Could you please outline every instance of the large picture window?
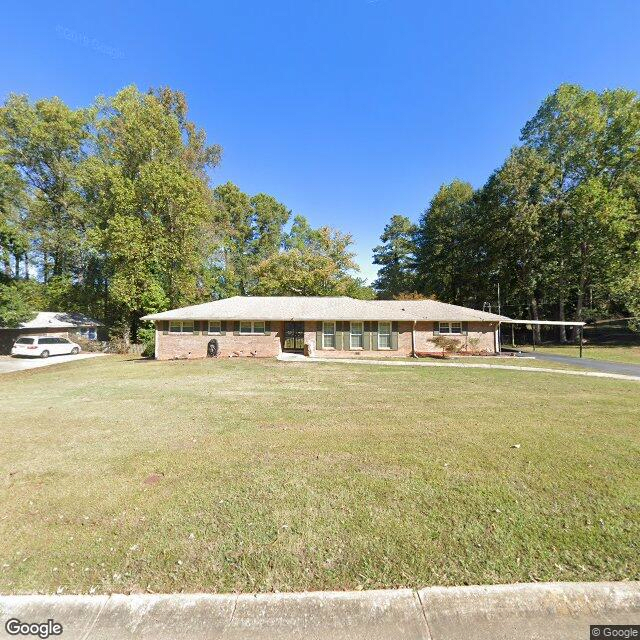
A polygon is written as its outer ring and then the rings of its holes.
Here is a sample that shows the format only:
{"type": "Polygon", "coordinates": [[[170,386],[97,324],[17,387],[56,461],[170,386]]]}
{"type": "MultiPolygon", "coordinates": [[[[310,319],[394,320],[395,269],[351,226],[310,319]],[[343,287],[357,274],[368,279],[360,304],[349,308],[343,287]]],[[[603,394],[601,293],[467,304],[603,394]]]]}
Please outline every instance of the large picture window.
{"type": "Polygon", "coordinates": [[[378,322],[378,349],[391,349],[391,322],[378,322]]]}
{"type": "Polygon", "coordinates": [[[265,321],[241,321],[239,330],[240,334],[244,334],[248,335],[253,334],[265,334],[265,321]]]}
{"type": "Polygon", "coordinates": [[[350,322],[350,349],[363,349],[363,322],[350,322]]]}
{"type": "Polygon", "coordinates": [[[335,349],[335,322],[323,322],[323,338],[322,349],[335,349]]]}
{"type": "Polygon", "coordinates": [[[461,335],[462,333],[462,322],[439,322],[439,330],[440,334],[461,335]]]}
{"type": "Polygon", "coordinates": [[[169,332],[173,334],[186,333],[193,333],[194,329],[194,321],[177,321],[171,320],[169,327],[169,332]]]}
{"type": "Polygon", "coordinates": [[[217,335],[221,334],[221,321],[209,321],[208,324],[208,334],[213,335],[217,335]]]}

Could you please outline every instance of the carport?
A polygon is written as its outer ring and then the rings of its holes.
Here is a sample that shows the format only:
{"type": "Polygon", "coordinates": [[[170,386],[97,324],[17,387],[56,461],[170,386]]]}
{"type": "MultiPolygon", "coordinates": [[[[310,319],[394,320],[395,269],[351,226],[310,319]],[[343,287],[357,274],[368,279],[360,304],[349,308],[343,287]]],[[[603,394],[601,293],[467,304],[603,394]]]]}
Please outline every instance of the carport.
{"type": "MultiPolygon", "coordinates": [[[[583,358],[583,329],[586,323],[585,322],[571,321],[555,321],[533,320],[518,320],[510,319],[508,320],[504,320],[499,324],[510,324],[512,329],[512,345],[515,346],[515,342],[513,330],[515,325],[526,325],[529,330],[530,327],[532,334],[532,342],[533,350],[536,351],[536,344],[534,326],[554,326],[579,327],[579,357],[583,358]]],[[[502,346],[499,344],[501,350],[502,346]]]]}

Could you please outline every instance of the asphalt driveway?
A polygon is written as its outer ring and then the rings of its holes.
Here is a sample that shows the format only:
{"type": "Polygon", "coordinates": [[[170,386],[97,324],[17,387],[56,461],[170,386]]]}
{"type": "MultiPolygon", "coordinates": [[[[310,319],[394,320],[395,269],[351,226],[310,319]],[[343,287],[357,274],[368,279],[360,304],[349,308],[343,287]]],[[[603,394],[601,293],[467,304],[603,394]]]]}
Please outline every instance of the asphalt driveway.
{"type": "Polygon", "coordinates": [[[83,353],[76,355],[64,355],[52,356],[46,359],[38,358],[15,358],[8,356],[0,356],[0,374],[14,372],[47,366],[101,356],[105,354],[99,353],[83,353]]]}
{"type": "Polygon", "coordinates": [[[537,360],[566,364],[581,368],[585,368],[605,373],[611,373],[636,376],[640,376],[640,365],[625,363],[621,363],[585,358],[535,352],[527,352],[526,357],[533,357],[537,360]]]}

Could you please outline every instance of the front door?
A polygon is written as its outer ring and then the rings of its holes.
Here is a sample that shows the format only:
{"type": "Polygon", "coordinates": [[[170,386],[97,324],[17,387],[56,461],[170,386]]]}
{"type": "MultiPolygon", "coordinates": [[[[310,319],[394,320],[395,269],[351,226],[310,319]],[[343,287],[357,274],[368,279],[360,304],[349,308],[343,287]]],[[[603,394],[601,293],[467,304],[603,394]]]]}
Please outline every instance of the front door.
{"type": "Polygon", "coordinates": [[[283,346],[283,351],[288,352],[304,352],[304,322],[300,321],[288,321],[284,323],[283,346]]]}

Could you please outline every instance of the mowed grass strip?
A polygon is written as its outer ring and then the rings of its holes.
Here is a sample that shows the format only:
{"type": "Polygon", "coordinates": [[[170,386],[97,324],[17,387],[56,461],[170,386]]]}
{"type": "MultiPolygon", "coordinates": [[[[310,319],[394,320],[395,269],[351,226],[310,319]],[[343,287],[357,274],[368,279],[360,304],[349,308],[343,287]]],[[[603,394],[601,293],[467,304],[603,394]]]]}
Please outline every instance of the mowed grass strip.
{"type": "Polygon", "coordinates": [[[487,370],[238,360],[154,362],[112,356],[0,377],[2,508],[0,515],[0,592],[205,592],[375,588],[548,580],[619,580],[640,578],[640,383],[552,374],[487,370]]]}

